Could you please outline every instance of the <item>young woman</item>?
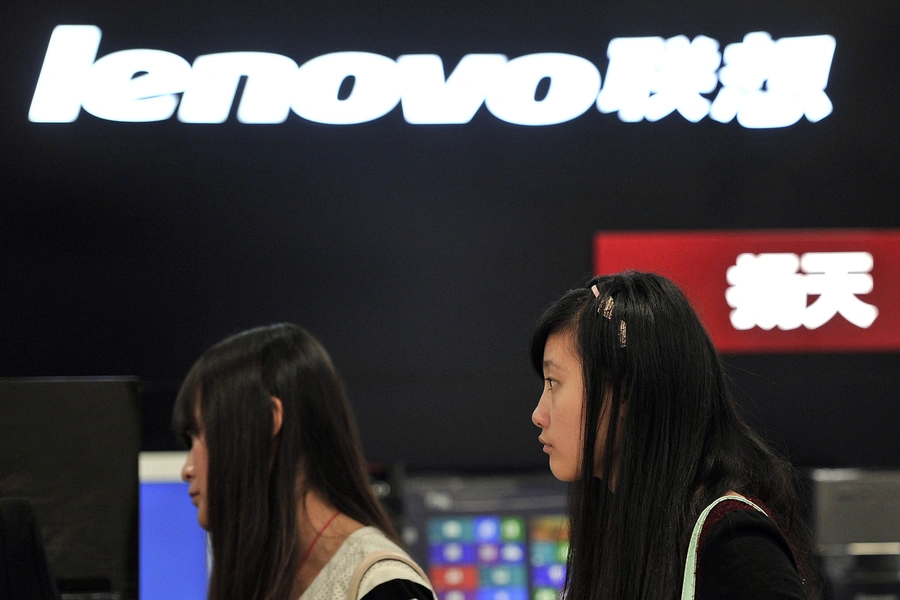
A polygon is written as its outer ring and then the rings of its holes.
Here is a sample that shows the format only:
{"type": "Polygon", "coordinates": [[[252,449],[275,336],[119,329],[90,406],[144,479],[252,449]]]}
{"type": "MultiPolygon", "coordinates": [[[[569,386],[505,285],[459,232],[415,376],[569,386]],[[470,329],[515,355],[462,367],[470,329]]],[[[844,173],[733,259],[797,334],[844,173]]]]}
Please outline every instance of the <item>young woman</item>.
{"type": "Polygon", "coordinates": [[[201,525],[209,531],[212,556],[209,600],[322,600],[434,599],[427,577],[399,547],[399,539],[369,485],[356,428],[340,379],[325,349],[309,334],[298,326],[283,324],[246,331],[227,339],[209,349],[191,369],[179,393],[174,410],[173,423],[191,449],[182,472],[201,525]]]}
{"type": "Polygon", "coordinates": [[[709,338],[686,298],[670,280],[648,273],[631,272],[592,279],[584,288],[572,290],[551,306],[540,319],[532,339],[531,356],[535,370],[544,380],[544,391],[532,416],[555,477],[570,482],[570,552],[567,569],[565,600],[609,599],[652,600],[684,598],[713,599],[816,599],[818,595],[808,553],[806,529],[800,520],[794,470],[765,445],[741,418],[728,391],[723,367],[709,338]]]}

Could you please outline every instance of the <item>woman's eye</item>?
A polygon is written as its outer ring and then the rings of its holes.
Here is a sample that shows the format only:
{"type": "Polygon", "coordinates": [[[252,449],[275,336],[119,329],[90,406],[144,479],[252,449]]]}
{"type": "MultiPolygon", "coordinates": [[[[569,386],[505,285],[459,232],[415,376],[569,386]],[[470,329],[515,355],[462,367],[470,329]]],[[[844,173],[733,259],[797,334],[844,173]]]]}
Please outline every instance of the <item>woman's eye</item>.
{"type": "Polygon", "coordinates": [[[183,439],[187,447],[191,448],[196,441],[200,440],[201,436],[200,431],[194,428],[190,428],[185,430],[183,434],[183,439]]]}
{"type": "Polygon", "coordinates": [[[544,379],[549,389],[553,389],[554,386],[556,382],[552,379],[550,378],[546,378],[544,379]]]}

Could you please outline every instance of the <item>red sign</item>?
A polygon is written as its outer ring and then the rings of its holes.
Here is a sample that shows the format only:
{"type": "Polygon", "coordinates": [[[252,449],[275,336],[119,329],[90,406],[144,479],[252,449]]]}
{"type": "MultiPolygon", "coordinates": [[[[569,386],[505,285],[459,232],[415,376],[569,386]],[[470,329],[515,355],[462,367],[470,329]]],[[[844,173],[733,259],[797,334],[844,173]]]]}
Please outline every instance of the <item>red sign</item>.
{"type": "Polygon", "coordinates": [[[594,242],[594,267],[596,274],[609,274],[631,269],[658,273],[675,281],[691,300],[720,352],[873,351],[900,351],[900,230],[788,230],[778,231],[632,232],[598,232],[594,242]]]}

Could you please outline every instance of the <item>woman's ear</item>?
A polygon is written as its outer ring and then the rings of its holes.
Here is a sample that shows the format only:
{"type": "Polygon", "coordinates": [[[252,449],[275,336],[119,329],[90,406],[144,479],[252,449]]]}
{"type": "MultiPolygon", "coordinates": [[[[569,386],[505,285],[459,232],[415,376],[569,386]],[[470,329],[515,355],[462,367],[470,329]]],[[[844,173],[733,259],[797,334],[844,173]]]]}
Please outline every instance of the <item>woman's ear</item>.
{"type": "Polygon", "coordinates": [[[283,421],[283,406],[281,400],[273,395],[271,398],[272,402],[273,420],[273,429],[272,436],[275,437],[280,432],[283,421]]]}

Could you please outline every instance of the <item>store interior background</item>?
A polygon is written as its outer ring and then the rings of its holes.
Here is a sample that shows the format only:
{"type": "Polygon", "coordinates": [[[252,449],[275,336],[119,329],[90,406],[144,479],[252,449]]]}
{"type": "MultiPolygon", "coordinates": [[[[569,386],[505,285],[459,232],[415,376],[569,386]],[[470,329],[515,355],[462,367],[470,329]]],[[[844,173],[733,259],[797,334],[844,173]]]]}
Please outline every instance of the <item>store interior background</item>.
{"type": "MultiPolygon", "coordinates": [[[[0,378],[135,377],[140,451],[180,450],[168,422],[181,378],[205,348],[229,334],[260,324],[288,321],[305,326],[325,344],[344,378],[369,461],[385,472],[507,476],[542,471],[547,466],[530,416],[542,388],[527,359],[532,325],[550,302],[591,275],[593,238],[597,231],[898,229],[900,47],[892,42],[899,16],[896,2],[791,2],[539,2],[237,3],[79,3],[40,0],[0,8],[0,157],[5,175],[0,223],[0,378]],[[821,122],[755,130],[705,119],[693,124],[675,113],[657,122],[626,123],[594,109],[558,126],[530,127],[504,123],[482,107],[468,125],[426,126],[406,124],[399,107],[377,121],[343,126],[309,123],[292,114],[282,125],[247,125],[232,116],[223,124],[117,123],[85,114],[68,124],[33,124],[26,118],[50,35],[57,24],[96,24],[103,32],[99,55],[132,48],[166,49],[191,61],[201,54],[234,51],[274,52],[302,62],[329,52],[356,50],[388,55],[439,53],[448,73],[464,54],[561,52],[587,58],[605,75],[607,45],[613,37],[707,35],[725,46],[756,30],[780,37],[829,34],[838,41],[826,91],[835,111],[821,122]]],[[[725,355],[735,395],[749,422],[800,468],[900,470],[897,396],[900,368],[897,352],[837,352],[725,355]]],[[[66,439],[42,440],[49,447],[66,447],[66,439]]]]}

